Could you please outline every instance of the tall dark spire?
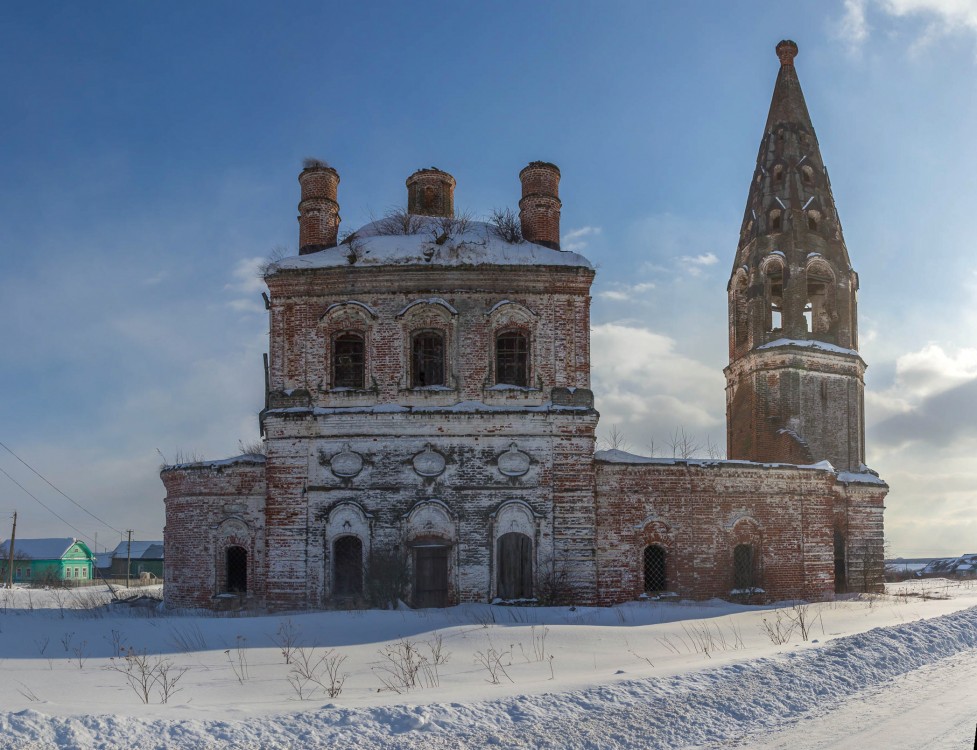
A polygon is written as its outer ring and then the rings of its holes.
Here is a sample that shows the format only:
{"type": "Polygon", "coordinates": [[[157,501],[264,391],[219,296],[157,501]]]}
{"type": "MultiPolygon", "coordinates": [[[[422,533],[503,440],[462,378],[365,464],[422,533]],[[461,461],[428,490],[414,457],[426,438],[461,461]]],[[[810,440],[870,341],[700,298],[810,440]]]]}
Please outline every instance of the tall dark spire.
{"type": "Polygon", "coordinates": [[[862,424],[862,376],[865,366],[857,352],[856,275],[852,269],[819,146],[794,65],[799,47],[786,39],[775,47],[780,65],[752,179],[728,288],[730,365],[726,368],[727,390],[728,453],[731,458],[805,463],[827,459],[837,467],[857,468],[864,457],[864,432],[862,424]]]}

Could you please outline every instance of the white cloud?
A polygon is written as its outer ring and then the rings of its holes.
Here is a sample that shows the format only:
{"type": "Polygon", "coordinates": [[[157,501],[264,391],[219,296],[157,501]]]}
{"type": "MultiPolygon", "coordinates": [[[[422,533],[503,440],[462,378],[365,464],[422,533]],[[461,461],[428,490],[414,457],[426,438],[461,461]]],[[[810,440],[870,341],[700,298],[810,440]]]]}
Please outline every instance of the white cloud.
{"type": "Polygon", "coordinates": [[[678,260],[680,264],[684,266],[687,272],[692,275],[696,276],[701,274],[703,269],[709,266],[715,265],[718,261],[718,257],[711,252],[708,252],[694,256],[680,256],[678,260]]]}
{"type": "Polygon", "coordinates": [[[844,13],[838,24],[838,36],[847,43],[851,51],[857,51],[861,42],[868,38],[869,30],[866,18],[866,0],[844,0],[844,13]]]}
{"type": "Polygon", "coordinates": [[[586,238],[600,235],[602,231],[600,227],[586,226],[581,228],[570,230],[561,237],[561,249],[573,252],[579,252],[587,248],[588,242],[586,238]]]}
{"type": "Polygon", "coordinates": [[[632,285],[620,284],[615,284],[609,289],[598,291],[597,296],[601,298],[616,302],[627,301],[640,301],[640,297],[657,288],[655,282],[644,282],[632,285]]]}
{"type": "Polygon", "coordinates": [[[885,390],[867,392],[866,398],[877,418],[884,419],[919,408],[926,401],[976,379],[977,375],[977,348],[959,348],[952,354],[939,345],[931,342],[918,351],[903,354],[896,360],[894,383],[885,390]]]}
{"type": "Polygon", "coordinates": [[[262,257],[251,257],[239,260],[232,271],[233,281],[227,284],[224,288],[244,293],[259,293],[266,288],[261,272],[262,268],[268,260],[262,257]]]}
{"type": "Polygon", "coordinates": [[[721,372],[677,351],[674,339],[631,322],[618,322],[593,326],[591,344],[594,387],[597,407],[601,414],[601,429],[603,434],[616,425],[636,452],[643,452],[652,439],[659,445],[678,428],[683,428],[704,443],[708,434],[714,442],[723,442],[724,380],[721,372]]]}
{"type": "Polygon", "coordinates": [[[838,34],[848,45],[853,52],[859,51],[861,43],[868,38],[872,30],[867,18],[870,12],[896,19],[913,19],[923,23],[923,27],[918,30],[911,45],[911,51],[918,51],[932,44],[942,37],[958,33],[969,33],[977,37],[977,4],[972,0],[845,0],[843,14],[838,23],[838,34]]]}

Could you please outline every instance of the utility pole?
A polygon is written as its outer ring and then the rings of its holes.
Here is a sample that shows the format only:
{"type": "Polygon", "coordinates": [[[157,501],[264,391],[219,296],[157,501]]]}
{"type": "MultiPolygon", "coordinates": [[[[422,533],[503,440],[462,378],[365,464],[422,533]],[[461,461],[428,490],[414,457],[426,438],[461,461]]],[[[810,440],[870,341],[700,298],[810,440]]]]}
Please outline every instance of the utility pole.
{"type": "Polygon", "coordinates": [[[10,540],[8,567],[8,588],[12,589],[13,585],[13,571],[14,551],[14,547],[16,531],[17,512],[13,511],[13,522],[10,540]]]}
{"type": "Polygon", "coordinates": [[[131,554],[131,541],[133,530],[129,529],[131,530],[127,530],[128,539],[127,544],[127,557],[126,580],[126,587],[129,588],[130,586],[131,554]]]}

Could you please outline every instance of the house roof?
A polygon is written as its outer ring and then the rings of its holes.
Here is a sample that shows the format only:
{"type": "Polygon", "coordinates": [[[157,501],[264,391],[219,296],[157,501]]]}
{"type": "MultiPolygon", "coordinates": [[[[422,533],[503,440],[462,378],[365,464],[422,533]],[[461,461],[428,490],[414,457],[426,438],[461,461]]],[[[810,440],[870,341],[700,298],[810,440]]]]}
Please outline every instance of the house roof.
{"type": "MultiPolygon", "coordinates": [[[[37,539],[14,539],[14,553],[16,558],[39,560],[62,558],[65,554],[78,540],[71,538],[41,538],[37,539]]],[[[9,555],[9,539],[0,544],[0,555],[5,556],[9,555]]],[[[82,546],[88,547],[81,541],[82,546]]]]}
{"type": "MultiPolygon", "coordinates": [[[[131,559],[163,559],[163,541],[139,541],[133,540],[131,543],[131,559]]],[[[122,541],[115,549],[112,554],[112,558],[126,558],[128,542],[122,541]]]]}

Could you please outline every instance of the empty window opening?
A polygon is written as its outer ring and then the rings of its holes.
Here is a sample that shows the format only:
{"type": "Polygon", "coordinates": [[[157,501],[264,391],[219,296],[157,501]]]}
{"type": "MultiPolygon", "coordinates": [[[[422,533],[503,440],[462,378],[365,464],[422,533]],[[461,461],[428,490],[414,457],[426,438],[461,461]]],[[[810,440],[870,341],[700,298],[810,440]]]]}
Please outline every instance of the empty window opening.
{"type": "Polygon", "coordinates": [[[342,333],[335,338],[333,346],[333,388],[363,388],[365,377],[365,348],[363,335],[354,333],[342,333]]]}
{"type": "Polygon", "coordinates": [[[643,560],[644,592],[655,593],[667,590],[667,566],[666,551],[661,545],[650,545],[644,548],[643,560]]]}
{"type": "Polygon", "coordinates": [[[749,324],[747,310],[747,280],[744,275],[739,275],[734,283],[732,306],[734,333],[734,345],[738,347],[746,343],[748,339],[749,324]]]}
{"type": "Polygon", "coordinates": [[[771,211],[769,216],[770,220],[770,231],[780,231],[782,227],[782,215],[780,209],[776,209],[771,211]]]}
{"type": "Polygon", "coordinates": [[[782,165],[778,165],[774,167],[773,174],[773,178],[775,183],[780,183],[784,181],[785,173],[784,169],[782,165]]]}
{"type": "Polygon", "coordinates": [[[773,265],[767,273],[767,290],[768,304],[767,331],[782,331],[783,325],[782,315],[783,311],[783,268],[779,265],[773,265]]]}
{"type": "Polygon", "coordinates": [[[802,182],[806,185],[812,185],[814,181],[813,176],[813,170],[810,166],[805,165],[801,169],[802,182]]]}
{"type": "Polygon", "coordinates": [[[834,318],[831,299],[834,281],[830,271],[823,263],[815,263],[807,269],[807,296],[805,310],[808,331],[817,334],[827,334],[831,332],[834,318]]]}
{"type": "Polygon", "coordinates": [[[427,331],[414,335],[412,343],[411,387],[417,387],[444,385],[445,381],[444,352],[444,337],[438,332],[427,331]]]}
{"type": "Polygon", "coordinates": [[[528,535],[516,532],[510,532],[500,536],[497,543],[497,594],[500,598],[508,600],[529,599],[533,597],[533,575],[532,540],[528,535]]]}
{"type": "Polygon", "coordinates": [[[226,569],[226,593],[247,593],[248,573],[248,555],[247,550],[240,546],[231,546],[226,549],[225,557],[226,569]]]}
{"type": "Polygon", "coordinates": [[[355,596],[362,593],[363,583],[363,548],[362,541],[356,536],[342,536],[335,541],[333,547],[333,565],[334,569],[333,592],[335,596],[355,596]]]}
{"type": "Polygon", "coordinates": [[[747,544],[740,544],[735,547],[734,552],[734,568],[733,572],[734,576],[734,589],[752,589],[757,587],[757,580],[755,560],[755,554],[753,545],[747,544]]]}
{"type": "Polygon", "coordinates": [[[840,530],[835,530],[834,537],[834,556],[835,590],[836,593],[847,593],[847,587],[845,539],[840,530]]]}
{"type": "Polygon", "coordinates": [[[807,212],[807,220],[808,228],[813,231],[817,231],[820,223],[821,215],[819,211],[815,210],[811,210],[807,212]]]}
{"type": "Polygon", "coordinates": [[[499,334],[496,338],[496,383],[527,387],[529,383],[529,344],[528,337],[525,333],[518,331],[506,331],[499,334]]]}

